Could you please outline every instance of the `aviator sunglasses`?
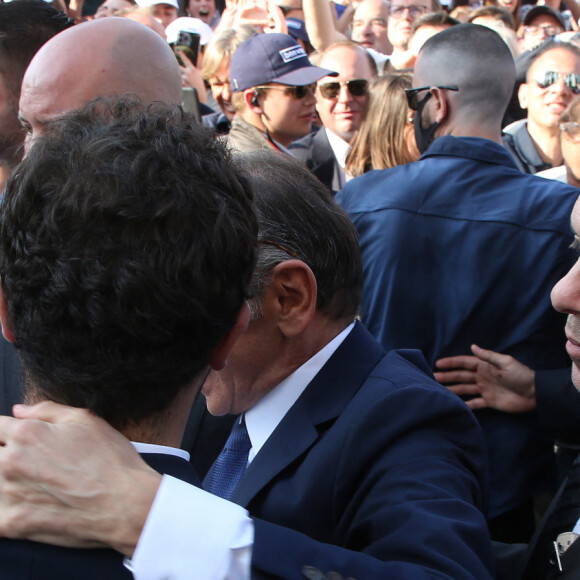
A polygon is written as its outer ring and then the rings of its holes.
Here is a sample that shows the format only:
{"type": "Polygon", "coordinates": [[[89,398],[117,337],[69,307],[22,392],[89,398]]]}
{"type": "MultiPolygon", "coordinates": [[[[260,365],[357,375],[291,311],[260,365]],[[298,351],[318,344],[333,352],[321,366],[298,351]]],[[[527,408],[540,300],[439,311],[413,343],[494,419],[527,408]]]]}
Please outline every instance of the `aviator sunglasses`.
{"type": "Polygon", "coordinates": [[[559,78],[563,77],[565,86],[574,94],[580,94],[580,75],[573,73],[566,74],[555,71],[546,71],[536,76],[535,81],[540,88],[545,89],[557,83],[559,78]]]}
{"type": "Polygon", "coordinates": [[[322,96],[327,99],[333,99],[338,97],[342,86],[346,86],[348,90],[353,97],[360,97],[366,95],[368,91],[369,81],[365,79],[353,79],[342,83],[337,81],[323,83],[319,83],[318,87],[322,96]]]}

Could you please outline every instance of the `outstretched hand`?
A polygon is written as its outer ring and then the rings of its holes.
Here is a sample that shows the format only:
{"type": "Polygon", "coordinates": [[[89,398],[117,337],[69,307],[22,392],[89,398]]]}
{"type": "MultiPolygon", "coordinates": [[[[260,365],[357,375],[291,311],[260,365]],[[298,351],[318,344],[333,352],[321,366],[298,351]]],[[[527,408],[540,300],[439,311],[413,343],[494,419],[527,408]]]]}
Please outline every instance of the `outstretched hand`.
{"type": "Polygon", "coordinates": [[[68,407],[47,401],[31,407],[20,405],[14,407],[14,417],[0,416],[0,535],[12,538],[24,538],[58,545],[80,547],[95,547],[107,545],[127,555],[132,555],[162,477],[148,467],[128,440],[104,421],[85,410],[68,407]]]}
{"type": "Polygon", "coordinates": [[[192,87],[196,89],[199,102],[206,103],[207,100],[204,82],[200,71],[189,58],[185,52],[179,48],[175,50],[179,53],[179,56],[183,64],[179,64],[180,68],[182,83],[182,87],[192,87]]]}
{"type": "Polygon", "coordinates": [[[474,356],[467,355],[444,358],[436,361],[436,367],[441,370],[435,373],[436,380],[453,392],[459,395],[476,396],[465,402],[472,409],[476,409],[489,407],[502,411],[516,413],[530,411],[536,408],[535,389],[535,371],[510,356],[483,349],[473,344],[471,348],[474,356]]]}

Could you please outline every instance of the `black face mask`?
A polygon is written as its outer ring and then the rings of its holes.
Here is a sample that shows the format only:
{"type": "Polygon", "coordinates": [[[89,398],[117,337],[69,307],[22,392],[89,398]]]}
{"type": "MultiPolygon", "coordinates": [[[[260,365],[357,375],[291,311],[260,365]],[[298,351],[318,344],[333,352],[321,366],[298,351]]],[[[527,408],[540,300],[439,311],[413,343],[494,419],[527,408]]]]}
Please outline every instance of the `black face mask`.
{"type": "Polygon", "coordinates": [[[439,126],[439,122],[434,122],[426,128],[423,128],[421,122],[422,112],[427,102],[432,95],[430,92],[419,102],[414,118],[414,130],[417,146],[422,155],[425,152],[433,141],[435,132],[439,126]]]}

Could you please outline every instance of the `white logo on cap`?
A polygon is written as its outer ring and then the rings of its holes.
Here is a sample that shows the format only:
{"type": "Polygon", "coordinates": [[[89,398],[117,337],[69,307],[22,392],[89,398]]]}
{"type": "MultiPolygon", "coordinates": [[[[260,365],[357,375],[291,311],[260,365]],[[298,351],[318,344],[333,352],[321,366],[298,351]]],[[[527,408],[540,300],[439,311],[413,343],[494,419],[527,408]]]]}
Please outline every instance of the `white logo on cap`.
{"type": "Polygon", "coordinates": [[[306,53],[302,47],[297,45],[278,51],[284,63],[287,63],[292,61],[303,57],[307,57],[306,53]]]}

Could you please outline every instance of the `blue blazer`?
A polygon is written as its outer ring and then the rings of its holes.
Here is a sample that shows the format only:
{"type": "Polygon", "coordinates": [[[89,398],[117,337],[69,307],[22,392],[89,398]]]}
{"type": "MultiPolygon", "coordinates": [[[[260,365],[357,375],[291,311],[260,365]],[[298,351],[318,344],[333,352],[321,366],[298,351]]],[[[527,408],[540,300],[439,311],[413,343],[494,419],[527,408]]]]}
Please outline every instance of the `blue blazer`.
{"type": "Polygon", "coordinates": [[[443,578],[472,580],[492,577],[491,550],[485,518],[482,482],[486,479],[482,434],[472,414],[457,397],[435,383],[419,351],[400,351],[387,354],[359,322],[305,390],[246,470],[231,500],[247,508],[255,520],[255,541],[252,560],[253,578],[301,578],[305,567],[311,566],[325,573],[334,569],[343,576],[363,580],[443,578]]]}
{"type": "MultiPolygon", "coordinates": [[[[0,538],[0,579],[5,580],[130,580],[134,577],[123,565],[123,555],[111,549],[79,549],[67,548],[23,540],[13,540],[0,538]]],[[[168,474],[195,485],[200,483],[190,463],[179,457],[161,454],[142,454],[143,458],[151,467],[164,474],[168,474]]]]}

